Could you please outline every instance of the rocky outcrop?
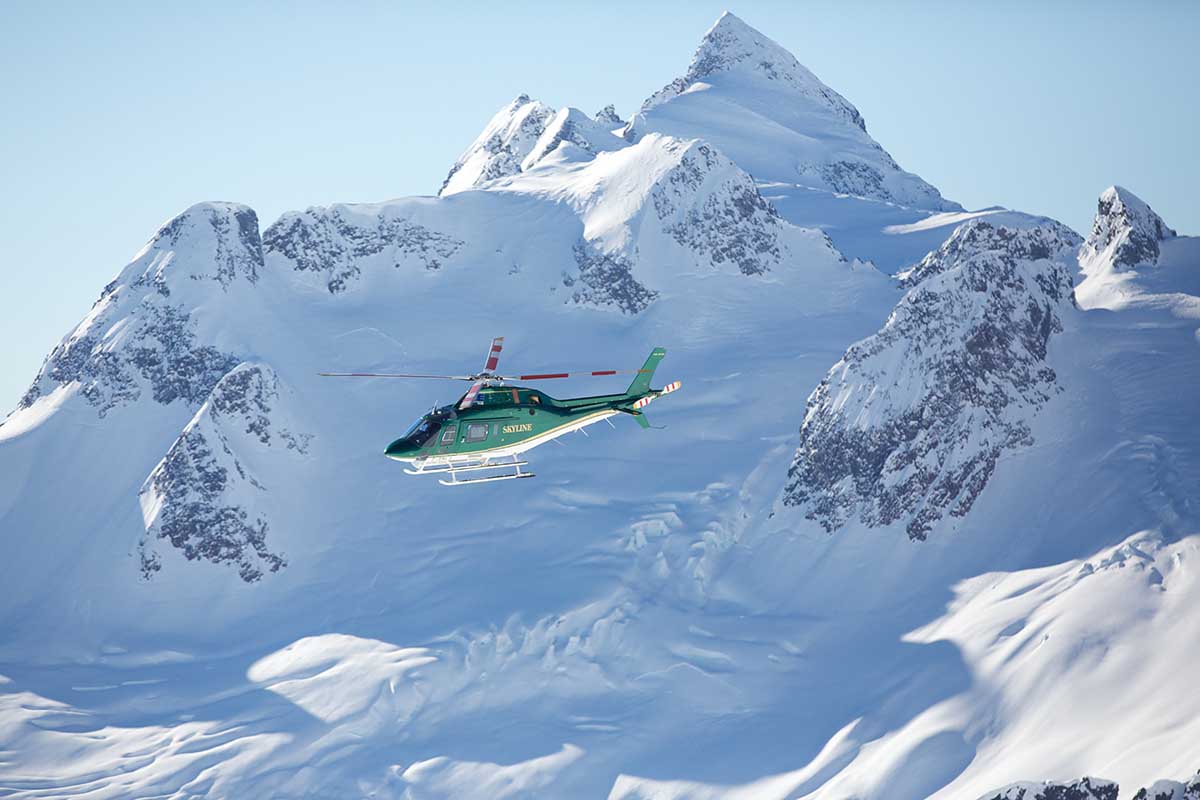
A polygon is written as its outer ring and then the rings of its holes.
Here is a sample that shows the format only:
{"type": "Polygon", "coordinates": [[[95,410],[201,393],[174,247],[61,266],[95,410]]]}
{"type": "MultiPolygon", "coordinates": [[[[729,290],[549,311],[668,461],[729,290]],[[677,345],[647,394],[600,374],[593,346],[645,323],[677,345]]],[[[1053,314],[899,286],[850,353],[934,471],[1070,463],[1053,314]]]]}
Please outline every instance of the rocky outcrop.
{"type": "Polygon", "coordinates": [[[546,123],[545,129],[521,164],[522,171],[530,169],[565,143],[574,146],[584,158],[590,158],[597,153],[619,149],[629,144],[614,133],[612,124],[591,119],[579,109],[568,107],[560,110],[546,123]]]}
{"type": "Polygon", "coordinates": [[[657,297],[657,293],[646,288],[633,277],[633,267],[630,261],[617,254],[608,254],[594,250],[585,240],[576,244],[574,251],[577,273],[573,275],[564,272],[563,283],[571,292],[571,301],[575,303],[613,308],[627,314],[635,314],[644,310],[657,297]]]}
{"type": "MultiPolygon", "coordinates": [[[[1120,789],[1116,782],[1086,777],[1072,782],[1015,783],[985,795],[979,800],[1117,800],[1120,789]]],[[[1200,771],[1188,781],[1160,780],[1148,787],[1141,788],[1132,796],[1132,800],[1200,800],[1200,771]]]]}
{"type": "Polygon", "coordinates": [[[496,113],[482,132],[453,165],[438,194],[443,196],[476,187],[493,180],[520,172],[522,163],[537,142],[556,111],[523,93],[496,113]]]}
{"type": "Polygon", "coordinates": [[[910,539],[923,540],[944,516],[964,517],[984,489],[1003,451],[1033,444],[1029,420],[1059,388],[1047,355],[1052,337],[1062,330],[1062,316],[1074,312],[1070,260],[1079,238],[1059,225],[1017,231],[972,219],[904,278],[908,289],[882,330],[851,347],[809,398],[797,448],[782,499],[831,532],[855,519],[870,527],[903,523],[910,539]]]}
{"type": "Polygon", "coordinates": [[[1070,782],[1016,783],[985,795],[979,800],[1117,800],[1119,789],[1118,784],[1105,780],[1086,777],[1079,780],[1070,782]]]}
{"type": "Polygon", "coordinates": [[[401,215],[389,207],[335,205],[327,208],[311,208],[303,212],[287,212],[263,234],[266,256],[283,260],[285,268],[320,276],[329,292],[335,294],[347,290],[362,273],[362,264],[374,259],[396,269],[411,265],[427,270],[437,270],[463,246],[464,242],[447,234],[432,230],[401,215]]]}
{"type": "Polygon", "coordinates": [[[157,403],[166,404],[181,400],[191,405],[199,404],[222,376],[238,362],[237,358],[199,340],[193,311],[205,297],[255,286],[264,262],[256,215],[248,207],[225,203],[204,203],[194,206],[165,224],[101,295],[86,318],[52,350],[20,404],[23,409],[61,386],[75,386],[102,417],[113,408],[133,402],[147,392],[157,403]]]}
{"type": "Polygon", "coordinates": [[[1142,788],[1133,796],[1132,800],[1200,800],[1200,770],[1193,777],[1184,782],[1173,780],[1160,780],[1148,787],[1142,788]]]}
{"type": "Polygon", "coordinates": [[[611,132],[622,127],[627,123],[617,113],[613,104],[609,104],[597,112],[594,116],[595,121],[607,127],[611,132]]]}
{"type": "Polygon", "coordinates": [[[180,551],[187,559],[233,565],[244,582],[253,582],[286,566],[286,557],[268,547],[269,520],[262,508],[268,487],[257,479],[245,463],[245,452],[272,448],[305,453],[310,437],[280,425],[276,407],[280,400],[279,383],[274,371],[265,365],[242,363],[223,377],[144,483],[140,497],[147,528],[138,550],[142,578],[149,579],[163,567],[158,543],[166,543],[180,551]]]}
{"type": "Polygon", "coordinates": [[[735,166],[708,144],[679,142],[668,145],[680,150],[679,163],[664,176],[651,194],[654,209],[663,227],[679,245],[709,258],[716,265],[729,263],[746,275],[766,273],[781,257],[779,234],[784,224],[775,209],[761,196],[750,177],[735,166]],[[721,175],[715,186],[705,186],[713,175],[721,175]]]}
{"type": "Polygon", "coordinates": [[[1116,270],[1128,269],[1141,265],[1156,264],[1160,253],[1159,242],[1177,235],[1150,207],[1131,192],[1119,186],[1111,186],[1100,195],[1092,229],[1084,245],[1081,259],[1086,262],[1102,260],[1116,270]]]}

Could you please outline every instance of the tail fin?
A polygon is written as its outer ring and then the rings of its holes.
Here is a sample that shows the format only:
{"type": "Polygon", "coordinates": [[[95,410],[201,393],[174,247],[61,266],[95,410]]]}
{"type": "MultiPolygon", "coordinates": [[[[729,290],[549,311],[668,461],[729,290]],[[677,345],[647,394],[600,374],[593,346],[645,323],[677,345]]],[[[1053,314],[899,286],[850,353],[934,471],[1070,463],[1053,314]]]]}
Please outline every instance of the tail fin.
{"type": "Polygon", "coordinates": [[[655,370],[660,362],[666,355],[666,349],[657,346],[651,353],[627,390],[628,395],[639,395],[647,392],[655,370]]]}

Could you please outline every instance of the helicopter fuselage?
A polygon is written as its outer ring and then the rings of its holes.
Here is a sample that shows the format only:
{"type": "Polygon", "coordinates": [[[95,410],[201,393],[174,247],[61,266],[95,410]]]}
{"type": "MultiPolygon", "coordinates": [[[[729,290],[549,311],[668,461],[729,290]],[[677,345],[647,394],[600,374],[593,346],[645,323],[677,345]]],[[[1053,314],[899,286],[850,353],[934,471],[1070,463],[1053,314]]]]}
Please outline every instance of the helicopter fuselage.
{"type": "Polygon", "coordinates": [[[563,399],[556,399],[539,390],[521,386],[486,387],[479,392],[473,405],[461,410],[457,403],[437,408],[421,417],[405,435],[392,442],[384,452],[389,458],[410,463],[449,463],[515,455],[563,435],[619,414],[629,414],[645,425],[645,417],[633,407],[638,401],[659,396],[660,391],[650,390],[640,393],[625,393],[563,399]]]}

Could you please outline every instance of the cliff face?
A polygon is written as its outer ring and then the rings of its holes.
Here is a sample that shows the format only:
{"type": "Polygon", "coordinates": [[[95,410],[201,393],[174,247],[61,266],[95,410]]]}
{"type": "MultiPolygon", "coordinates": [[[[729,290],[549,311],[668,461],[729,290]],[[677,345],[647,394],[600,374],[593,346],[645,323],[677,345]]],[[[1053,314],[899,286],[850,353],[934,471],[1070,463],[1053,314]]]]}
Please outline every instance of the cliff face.
{"type": "Polygon", "coordinates": [[[1053,337],[1063,329],[1063,317],[1076,313],[1068,264],[1079,239],[1061,225],[1015,231],[976,220],[959,227],[945,244],[908,273],[903,282],[909,288],[880,332],[851,347],[809,398],[797,448],[782,500],[832,532],[854,518],[871,527],[902,523],[911,539],[924,539],[943,516],[966,517],[1004,452],[1034,444],[1029,421],[1059,389],[1050,357],[1053,337]]]}

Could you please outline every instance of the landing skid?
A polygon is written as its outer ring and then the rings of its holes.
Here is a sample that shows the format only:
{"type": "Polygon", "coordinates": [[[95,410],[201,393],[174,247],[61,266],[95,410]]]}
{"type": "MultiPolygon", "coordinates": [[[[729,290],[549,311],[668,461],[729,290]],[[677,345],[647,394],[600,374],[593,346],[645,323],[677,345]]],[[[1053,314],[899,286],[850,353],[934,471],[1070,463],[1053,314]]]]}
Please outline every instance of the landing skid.
{"type": "Polygon", "coordinates": [[[529,478],[534,478],[536,473],[520,472],[518,467],[516,472],[498,475],[460,479],[453,475],[451,480],[439,479],[439,484],[446,486],[459,486],[477,483],[511,480],[529,478]]]}
{"type": "Polygon", "coordinates": [[[435,474],[450,474],[450,480],[439,479],[439,484],[447,486],[458,486],[470,484],[519,479],[536,477],[534,473],[521,471],[521,466],[526,466],[529,462],[520,460],[515,454],[510,461],[493,462],[489,461],[469,462],[458,464],[444,462],[427,466],[419,466],[414,469],[405,469],[406,473],[412,475],[435,474]],[[514,470],[500,474],[477,477],[459,478],[459,473],[468,473],[483,470],[498,470],[514,470]]]}
{"type": "Polygon", "coordinates": [[[405,468],[404,473],[411,475],[420,475],[465,472],[504,467],[512,467],[527,466],[529,461],[516,461],[494,462],[464,462],[460,464],[441,463],[428,466],[423,466],[413,469],[405,468]]]}

